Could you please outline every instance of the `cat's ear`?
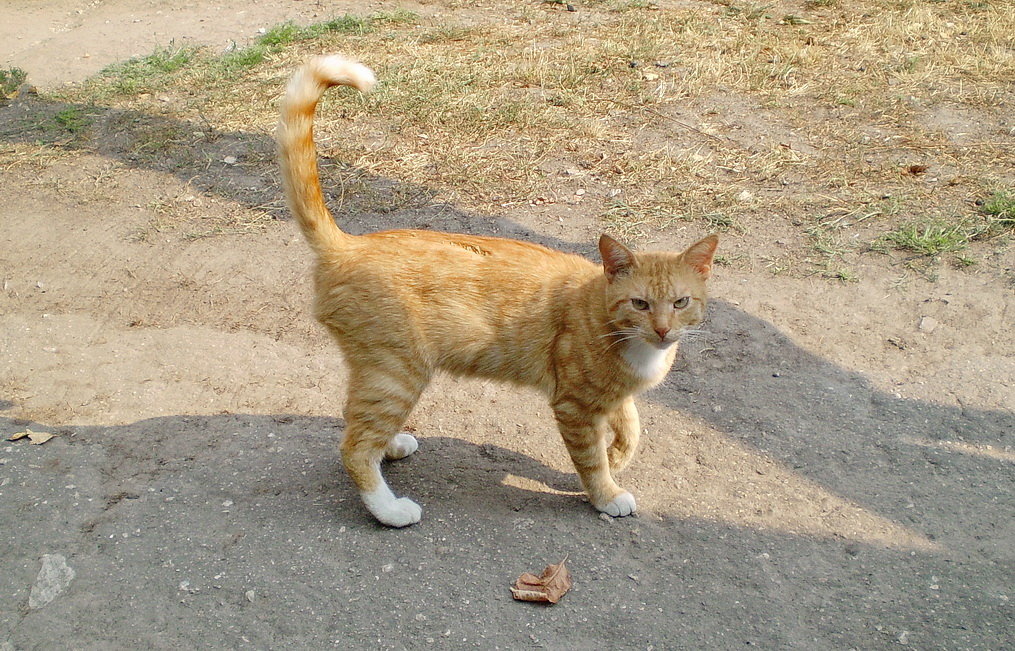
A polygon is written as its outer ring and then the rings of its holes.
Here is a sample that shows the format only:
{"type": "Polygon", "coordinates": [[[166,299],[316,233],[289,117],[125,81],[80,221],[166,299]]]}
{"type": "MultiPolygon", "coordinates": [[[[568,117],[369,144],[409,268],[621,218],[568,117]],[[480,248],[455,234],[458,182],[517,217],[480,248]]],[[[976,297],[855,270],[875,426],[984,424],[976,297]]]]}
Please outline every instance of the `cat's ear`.
{"type": "Polygon", "coordinates": [[[710,276],[713,262],[713,258],[718,244],[718,236],[715,234],[711,234],[692,245],[682,254],[683,261],[705,280],[710,276]]]}
{"type": "Polygon", "coordinates": [[[606,234],[602,234],[598,246],[602,257],[605,274],[610,281],[619,276],[629,273],[636,265],[634,253],[629,249],[606,234]]]}

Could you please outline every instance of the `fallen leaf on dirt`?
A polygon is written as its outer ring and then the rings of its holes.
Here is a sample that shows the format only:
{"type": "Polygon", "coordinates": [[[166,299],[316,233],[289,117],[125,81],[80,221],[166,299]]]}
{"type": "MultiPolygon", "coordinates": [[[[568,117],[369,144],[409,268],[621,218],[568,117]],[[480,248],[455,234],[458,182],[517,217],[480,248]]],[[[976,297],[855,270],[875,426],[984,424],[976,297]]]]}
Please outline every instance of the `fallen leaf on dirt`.
{"type": "Polygon", "coordinates": [[[55,435],[47,432],[36,432],[26,429],[25,431],[19,432],[11,435],[8,439],[8,441],[16,441],[27,437],[32,445],[40,445],[52,439],[55,435]]]}
{"type": "Polygon", "coordinates": [[[929,166],[920,164],[911,165],[907,168],[907,172],[912,175],[917,175],[924,174],[929,168],[929,166]]]}
{"type": "Polygon", "coordinates": [[[572,586],[569,573],[565,565],[566,557],[560,563],[548,565],[539,577],[529,573],[523,573],[511,588],[513,598],[517,600],[556,603],[572,586]]]}
{"type": "Polygon", "coordinates": [[[40,445],[47,442],[55,436],[54,434],[46,432],[31,432],[28,437],[32,445],[40,445]]]}

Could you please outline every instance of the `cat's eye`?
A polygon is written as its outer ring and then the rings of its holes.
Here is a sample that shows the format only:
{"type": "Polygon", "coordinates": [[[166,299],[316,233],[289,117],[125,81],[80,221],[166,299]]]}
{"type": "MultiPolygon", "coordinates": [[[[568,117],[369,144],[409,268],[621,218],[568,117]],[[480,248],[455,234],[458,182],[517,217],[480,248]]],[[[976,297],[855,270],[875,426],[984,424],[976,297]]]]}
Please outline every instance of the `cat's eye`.
{"type": "Polygon", "coordinates": [[[675,309],[681,309],[685,308],[688,304],[690,300],[690,296],[684,296],[674,301],[673,305],[675,309]]]}
{"type": "Polygon", "coordinates": [[[632,306],[637,310],[642,311],[648,310],[650,306],[646,300],[639,298],[632,298],[631,301],[632,306]]]}

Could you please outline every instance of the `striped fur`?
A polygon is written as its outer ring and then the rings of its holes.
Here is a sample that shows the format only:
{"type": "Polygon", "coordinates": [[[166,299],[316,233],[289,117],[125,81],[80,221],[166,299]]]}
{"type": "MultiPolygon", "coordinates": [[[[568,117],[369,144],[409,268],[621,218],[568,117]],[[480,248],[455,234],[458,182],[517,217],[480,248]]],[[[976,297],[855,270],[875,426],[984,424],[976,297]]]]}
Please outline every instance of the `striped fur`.
{"type": "Polygon", "coordinates": [[[369,510],[385,525],[404,526],[420,520],[419,506],[405,498],[395,498],[379,471],[382,458],[402,458],[416,449],[414,439],[397,433],[435,372],[495,379],[538,388],[547,395],[566,446],[590,500],[597,509],[618,517],[635,510],[634,498],[615,483],[612,475],[627,465],[636,449],[640,427],[632,395],[659,382],[672,365],[680,332],[699,323],[705,313],[706,285],[718,239],[712,234],[680,253],[635,253],[605,235],[599,242],[604,265],[522,241],[417,230],[397,230],[354,236],[341,232],[326,207],[318,177],[313,131],[314,110],[326,88],[346,84],[367,91],[374,83],[373,74],[364,66],[334,55],[311,60],[292,77],[283,102],[277,137],[288,202],[315,255],[316,315],[341,347],[350,371],[341,458],[369,510]]]}

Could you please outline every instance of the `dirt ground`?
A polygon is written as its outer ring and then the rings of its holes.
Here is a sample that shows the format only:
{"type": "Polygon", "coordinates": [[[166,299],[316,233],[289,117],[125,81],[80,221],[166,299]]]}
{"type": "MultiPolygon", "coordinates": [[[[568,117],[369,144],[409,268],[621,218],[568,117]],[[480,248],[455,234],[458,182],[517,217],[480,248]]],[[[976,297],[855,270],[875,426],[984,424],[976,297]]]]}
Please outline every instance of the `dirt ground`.
{"type": "MultiPolygon", "coordinates": [[[[411,420],[422,444],[418,454],[387,467],[390,484],[423,504],[423,522],[404,530],[387,530],[370,519],[341,470],[337,449],[345,374],[340,356],[309,315],[309,253],[291,220],[205,238],[191,235],[277,196],[277,185],[225,170],[220,191],[130,159],[112,146],[45,161],[15,161],[0,170],[0,536],[0,648],[324,648],[735,648],[1005,648],[1015,635],[1015,300],[1010,249],[973,269],[942,267],[932,281],[874,253],[857,261],[858,283],[774,275],[761,262],[783,246],[760,225],[735,243],[754,263],[717,271],[706,335],[688,341],[666,383],[641,398],[643,446],[620,482],[638,497],[639,515],[615,521],[599,517],[585,501],[543,400],[535,394],[491,383],[442,379],[427,393],[411,420]],[[553,607],[514,602],[507,588],[519,574],[566,558],[574,578],[574,589],[553,607]],[[158,205],[186,206],[186,227],[160,228],[158,205]],[[5,440],[26,428],[58,434],[43,446],[5,440]]],[[[0,6],[0,65],[19,65],[44,92],[172,40],[224,46],[286,19],[307,21],[363,7],[355,3],[120,0],[40,3],[20,0],[0,6]]],[[[444,205],[359,219],[350,230],[418,225],[524,238],[589,254],[599,226],[587,219],[561,219],[561,205],[480,218],[444,205]]],[[[19,140],[10,126],[44,99],[24,97],[0,109],[6,142],[19,140]]],[[[662,236],[657,246],[677,248],[704,233],[689,224],[662,236]]],[[[249,146],[271,148],[262,135],[237,134],[249,146]]]]}

